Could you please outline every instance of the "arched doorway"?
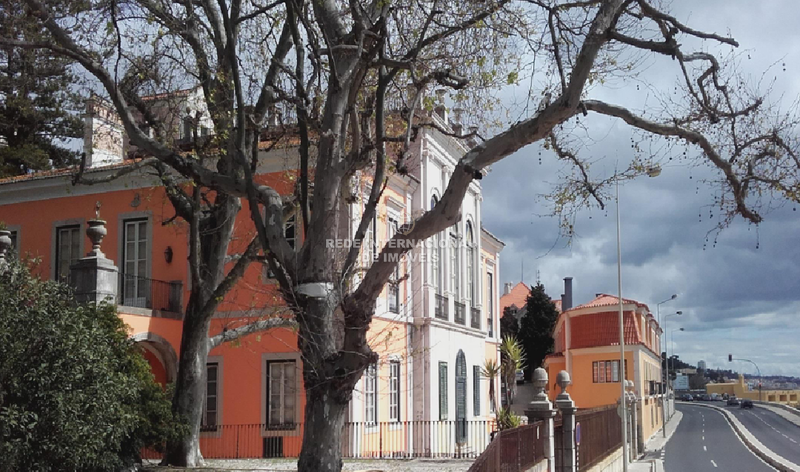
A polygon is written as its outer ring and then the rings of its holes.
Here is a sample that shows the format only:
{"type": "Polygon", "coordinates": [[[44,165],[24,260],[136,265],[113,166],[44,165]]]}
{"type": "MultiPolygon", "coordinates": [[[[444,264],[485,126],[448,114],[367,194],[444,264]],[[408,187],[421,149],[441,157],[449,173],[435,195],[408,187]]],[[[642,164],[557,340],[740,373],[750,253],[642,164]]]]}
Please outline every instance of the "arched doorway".
{"type": "Polygon", "coordinates": [[[466,406],[467,372],[465,356],[463,351],[459,350],[457,354],[455,370],[456,392],[456,443],[460,444],[465,442],[467,434],[466,415],[466,406]]]}
{"type": "Polygon", "coordinates": [[[169,383],[176,382],[177,374],[178,359],[175,351],[169,343],[162,337],[156,334],[149,332],[135,334],[131,338],[142,351],[143,355],[150,365],[153,374],[156,381],[164,387],[169,383]]]}

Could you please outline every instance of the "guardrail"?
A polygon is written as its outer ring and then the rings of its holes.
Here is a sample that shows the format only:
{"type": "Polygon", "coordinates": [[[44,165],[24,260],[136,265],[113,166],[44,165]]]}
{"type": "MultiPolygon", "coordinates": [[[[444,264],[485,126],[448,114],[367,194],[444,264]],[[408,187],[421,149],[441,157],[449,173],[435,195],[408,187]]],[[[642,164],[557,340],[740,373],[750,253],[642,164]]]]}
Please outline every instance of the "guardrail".
{"type": "Polygon", "coordinates": [[[123,273],[119,273],[119,289],[117,299],[118,305],[177,313],[182,311],[181,297],[182,293],[182,282],[178,281],[169,282],[138,276],[123,273]]]}

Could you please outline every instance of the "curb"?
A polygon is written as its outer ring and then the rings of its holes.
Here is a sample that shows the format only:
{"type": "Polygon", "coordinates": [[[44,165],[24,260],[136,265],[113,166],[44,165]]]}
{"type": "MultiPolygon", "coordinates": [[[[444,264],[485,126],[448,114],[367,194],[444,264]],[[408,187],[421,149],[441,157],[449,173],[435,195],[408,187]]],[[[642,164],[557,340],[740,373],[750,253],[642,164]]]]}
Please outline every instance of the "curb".
{"type": "Polygon", "coordinates": [[[751,439],[748,435],[752,436],[739,422],[733,415],[726,410],[715,406],[699,403],[690,403],[686,402],[685,405],[693,405],[700,406],[721,412],[736,434],[750,450],[765,462],[776,469],[781,472],[800,472],[799,466],[787,460],[773,452],[754,438],[751,439]],[[748,433],[745,435],[742,429],[748,433]]]}

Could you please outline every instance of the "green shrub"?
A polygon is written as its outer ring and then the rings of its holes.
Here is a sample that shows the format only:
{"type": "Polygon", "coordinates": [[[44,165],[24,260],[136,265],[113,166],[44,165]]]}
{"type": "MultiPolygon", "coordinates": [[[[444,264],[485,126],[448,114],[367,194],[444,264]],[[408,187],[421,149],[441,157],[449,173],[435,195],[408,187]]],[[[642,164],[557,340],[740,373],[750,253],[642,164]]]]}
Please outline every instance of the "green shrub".
{"type": "Polygon", "coordinates": [[[170,404],[160,386],[155,383],[147,363],[128,336],[124,325],[111,305],[75,306],[69,287],[32,277],[28,268],[12,260],[0,272],[0,470],[61,471],[96,471],[117,470],[128,467],[137,461],[141,447],[162,443],[173,432],[170,404]]]}

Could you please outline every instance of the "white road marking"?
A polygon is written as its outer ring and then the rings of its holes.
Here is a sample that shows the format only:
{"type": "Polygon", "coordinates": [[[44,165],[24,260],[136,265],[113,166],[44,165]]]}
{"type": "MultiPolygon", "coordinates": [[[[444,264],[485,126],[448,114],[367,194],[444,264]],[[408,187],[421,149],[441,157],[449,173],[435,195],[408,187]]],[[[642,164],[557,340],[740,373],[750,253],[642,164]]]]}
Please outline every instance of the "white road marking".
{"type": "Polygon", "coordinates": [[[703,441],[705,438],[703,434],[702,439],[703,441]]]}
{"type": "Polygon", "coordinates": [[[712,460],[710,461],[712,465],[716,468],[718,467],[714,460],[712,460]]]}
{"type": "Polygon", "coordinates": [[[703,447],[705,452],[706,451],[707,453],[707,446],[704,445],[703,447]]]}

